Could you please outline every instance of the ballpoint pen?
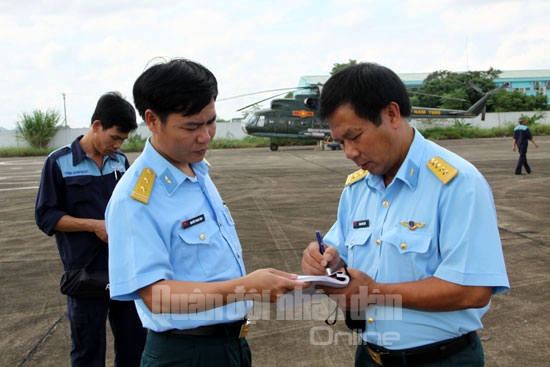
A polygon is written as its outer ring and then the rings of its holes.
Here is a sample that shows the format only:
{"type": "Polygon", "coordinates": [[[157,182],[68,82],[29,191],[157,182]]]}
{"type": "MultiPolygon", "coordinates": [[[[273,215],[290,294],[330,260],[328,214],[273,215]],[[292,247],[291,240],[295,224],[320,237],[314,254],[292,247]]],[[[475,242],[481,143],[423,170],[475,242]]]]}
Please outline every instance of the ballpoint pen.
{"type": "MultiPolygon", "coordinates": [[[[324,254],[325,249],[322,241],[322,236],[320,232],[321,231],[316,231],[316,236],[319,247],[319,250],[321,254],[324,254]]],[[[327,261],[327,263],[325,266],[326,272],[329,277],[332,273],[332,271],[330,267],[330,265],[327,261]]]]}

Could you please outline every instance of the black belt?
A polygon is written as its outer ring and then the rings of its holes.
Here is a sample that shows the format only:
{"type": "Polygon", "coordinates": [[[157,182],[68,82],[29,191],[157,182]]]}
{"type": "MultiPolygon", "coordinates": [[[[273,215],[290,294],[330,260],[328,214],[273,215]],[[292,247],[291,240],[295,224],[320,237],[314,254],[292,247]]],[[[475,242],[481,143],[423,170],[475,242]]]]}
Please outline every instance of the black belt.
{"type": "Polygon", "coordinates": [[[402,366],[406,361],[407,365],[423,364],[443,360],[463,350],[469,345],[475,341],[477,334],[473,331],[459,337],[423,346],[400,350],[390,350],[367,342],[368,352],[373,360],[381,366],[402,366]]]}
{"type": "Polygon", "coordinates": [[[234,338],[240,338],[245,337],[250,326],[250,322],[247,320],[238,320],[240,321],[229,323],[203,326],[192,329],[187,329],[183,330],[177,329],[168,330],[162,333],[174,335],[201,337],[234,338]]]}

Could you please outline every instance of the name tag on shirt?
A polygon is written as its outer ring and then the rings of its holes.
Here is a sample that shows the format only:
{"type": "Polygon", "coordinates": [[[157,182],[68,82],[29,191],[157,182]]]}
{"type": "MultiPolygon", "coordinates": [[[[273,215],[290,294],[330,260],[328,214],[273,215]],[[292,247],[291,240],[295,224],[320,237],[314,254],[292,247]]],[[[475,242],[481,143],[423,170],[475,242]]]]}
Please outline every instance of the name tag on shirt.
{"type": "Polygon", "coordinates": [[[182,227],[183,229],[187,229],[197,224],[201,223],[205,221],[205,216],[202,214],[198,216],[182,222],[182,227]]]}
{"type": "Polygon", "coordinates": [[[356,229],[362,228],[366,228],[370,226],[370,222],[367,218],[366,220],[363,220],[353,221],[353,228],[356,229]]]}

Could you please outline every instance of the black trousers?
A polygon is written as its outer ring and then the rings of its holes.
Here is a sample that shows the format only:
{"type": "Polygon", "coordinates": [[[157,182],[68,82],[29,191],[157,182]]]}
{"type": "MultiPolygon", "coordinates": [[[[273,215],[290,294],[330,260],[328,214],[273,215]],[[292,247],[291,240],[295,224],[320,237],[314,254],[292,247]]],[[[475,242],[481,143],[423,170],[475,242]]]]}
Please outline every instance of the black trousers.
{"type": "Polygon", "coordinates": [[[251,351],[245,338],[209,337],[180,335],[165,333],[158,333],[149,331],[141,363],[141,367],[210,367],[214,366],[219,367],[251,367],[251,351]]]}
{"type": "Polygon", "coordinates": [[[139,366],[147,332],[142,326],[133,301],[122,302],[105,299],[97,299],[83,300],[67,297],[67,313],[71,330],[71,367],[104,367],[106,352],[106,324],[108,319],[113,334],[115,359],[114,366],[119,367],[135,367],[139,366]]]}
{"type": "Polygon", "coordinates": [[[527,162],[526,153],[527,155],[527,148],[518,148],[519,154],[519,158],[516,166],[515,173],[517,174],[521,174],[522,170],[523,166],[528,174],[529,173],[532,172],[527,162]]]}

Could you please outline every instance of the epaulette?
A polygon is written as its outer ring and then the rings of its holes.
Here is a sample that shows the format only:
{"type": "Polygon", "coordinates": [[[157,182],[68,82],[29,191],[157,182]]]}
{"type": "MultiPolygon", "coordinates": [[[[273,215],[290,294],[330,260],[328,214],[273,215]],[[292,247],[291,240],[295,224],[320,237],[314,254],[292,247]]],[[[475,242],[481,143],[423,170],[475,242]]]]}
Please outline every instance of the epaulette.
{"type": "Polygon", "coordinates": [[[428,168],[445,184],[449,182],[458,174],[458,170],[450,165],[439,157],[432,157],[427,163],[428,168]]]}
{"type": "Polygon", "coordinates": [[[203,161],[210,167],[211,167],[211,165],[204,157],[203,161]]]}
{"type": "Polygon", "coordinates": [[[345,185],[346,186],[350,185],[356,182],[367,175],[368,175],[368,171],[366,170],[360,169],[348,175],[347,178],[345,185]]]}
{"type": "Polygon", "coordinates": [[[144,204],[148,204],[148,202],[151,192],[156,176],[155,172],[150,168],[144,168],[141,173],[130,197],[144,204]]]}

